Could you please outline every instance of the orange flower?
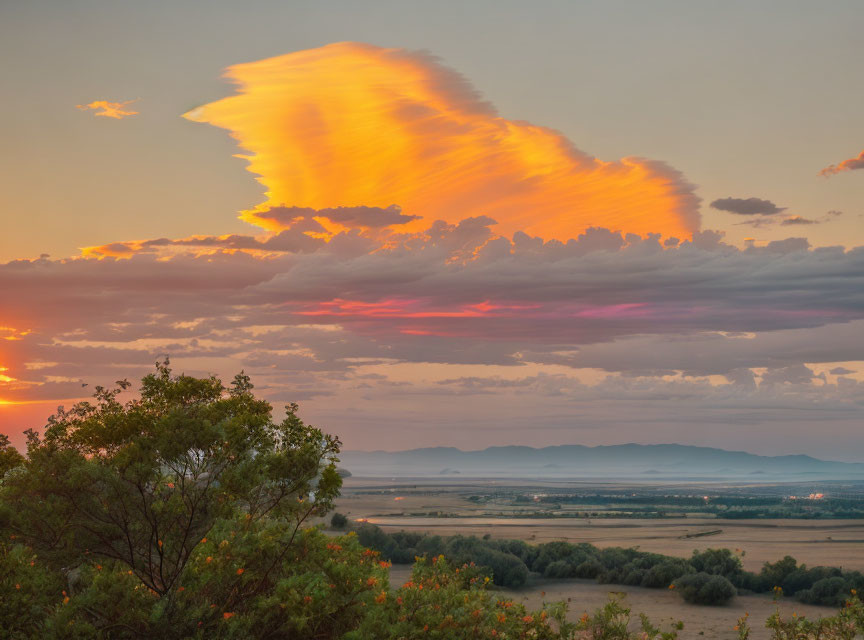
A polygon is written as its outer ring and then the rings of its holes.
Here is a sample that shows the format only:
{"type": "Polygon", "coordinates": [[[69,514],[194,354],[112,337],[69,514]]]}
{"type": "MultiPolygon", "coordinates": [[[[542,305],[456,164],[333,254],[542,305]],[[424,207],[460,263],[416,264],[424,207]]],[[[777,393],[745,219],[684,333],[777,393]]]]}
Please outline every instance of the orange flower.
{"type": "Polygon", "coordinates": [[[162,540],[158,540],[157,543],[160,548],[164,545],[163,544],[162,540]]]}
{"type": "Polygon", "coordinates": [[[580,619],[581,622],[583,623],[587,623],[589,619],[589,615],[587,613],[583,613],[583,614],[580,619]]]}
{"type": "Polygon", "coordinates": [[[308,603],[312,602],[312,597],[308,595],[304,596],[304,602],[308,604],[308,603]]]}
{"type": "Polygon", "coordinates": [[[170,482],[166,484],[167,487],[173,489],[175,485],[174,484],[173,482],[170,482]]]}
{"type": "Polygon", "coordinates": [[[368,586],[375,586],[378,582],[377,578],[373,577],[371,577],[367,579],[366,584],[368,586]]]}
{"type": "Polygon", "coordinates": [[[233,612],[224,612],[223,614],[223,618],[227,620],[228,619],[229,619],[235,615],[233,612]]]}
{"type": "Polygon", "coordinates": [[[379,604],[380,604],[386,601],[387,595],[386,591],[382,591],[375,597],[375,602],[379,604]]]}
{"type": "Polygon", "coordinates": [[[212,562],[212,556],[207,556],[205,560],[206,563],[208,563],[212,562]]]}
{"type": "Polygon", "coordinates": [[[203,538],[202,538],[200,542],[202,543],[202,544],[207,542],[207,538],[205,537],[203,538]]]}
{"type": "Polygon", "coordinates": [[[245,569],[241,568],[238,568],[236,572],[238,574],[236,575],[241,575],[244,573],[245,569]]]}
{"type": "Polygon", "coordinates": [[[532,623],[534,619],[533,618],[532,616],[528,615],[527,615],[523,617],[522,620],[525,623],[532,623]]]}
{"type": "Polygon", "coordinates": [[[21,588],[20,584],[18,583],[17,582],[15,586],[16,590],[20,590],[21,588]]]}

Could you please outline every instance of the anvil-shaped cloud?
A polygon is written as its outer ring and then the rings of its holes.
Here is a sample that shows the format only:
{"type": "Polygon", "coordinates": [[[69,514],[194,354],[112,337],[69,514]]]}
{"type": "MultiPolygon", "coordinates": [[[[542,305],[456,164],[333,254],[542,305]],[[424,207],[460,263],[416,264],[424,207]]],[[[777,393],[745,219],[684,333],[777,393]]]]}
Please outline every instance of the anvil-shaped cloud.
{"type": "Polygon", "coordinates": [[[281,228],[266,211],[282,206],[315,208],[400,205],[405,212],[425,218],[405,227],[415,231],[438,219],[453,223],[472,216],[487,215],[497,221],[496,232],[508,236],[518,230],[549,239],[568,240],[592,225],[639,234],[660,233],[665,236],[688,237],[699,228],[698,199],[680,173],[661,162],[630,157],[605,163],[579,150],[562,135],[550,129],[500,117],[462,76],[444,67],[427,54],[347,42],[229,67],[225,75],[237,85],[237,94],[192,110],[184,117],[226,128],[248,154],[249,168],[267,188],[267,201],[242,215],[246,220],[273,231],[281,228]]]}

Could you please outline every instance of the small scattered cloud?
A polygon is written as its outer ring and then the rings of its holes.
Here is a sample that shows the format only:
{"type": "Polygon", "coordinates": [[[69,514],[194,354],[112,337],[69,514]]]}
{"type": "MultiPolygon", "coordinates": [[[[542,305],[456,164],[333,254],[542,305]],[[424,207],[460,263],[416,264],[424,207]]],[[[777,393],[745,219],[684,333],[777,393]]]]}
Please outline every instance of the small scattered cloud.
{"type": "Polygon", "coordinates": [[[781,226],[803,225],[807,225],[818,224],[819,221],[802,217],[796,215],[784,219],[780,222],[781,226]]]}
{"type": "Polygon", "coordinates": [[[93,110],[96,112],[92,115],[117,119],[121,119],[136,115],[140,112],[125,108],[138,100],[133,100],[118,102],[113,102],[100,100],[82,105],[76,105],[79,110],[93,110]]]}
{"type": "Polygon", "coordinates": [[[808,218],[798,215],[784,215],[780,216],[772,215],[759,215],[735,224],[738,225],[746,225],[755,228],[762,228],[776,225],[783,226],[793,226],[810,225],[826,223],[831,221],[842,215],[843,211],[831,210],[824,215],[816,219],[808,218]]]}
{"type": "Polygon", "coordinates": [[[733,223],[737,226],[743,225],[750,226],[754,228],[762,228],[776,224],[779,220],[766,216],[760,216],[754,218],[742,221],[743,222],[733,223]]]}
{"type": "Polygon", "coordinates": [[[847,375],[855,373],[856,371],[841,366],[830,369],[829,373],[833,375],[847,375]]]}
{"type": "Polygon", "coordinates": [[[864,150],[856,157],[844,160],[838,164],[833,164],[821,170],[818,175],[825,177],[829,177],[836,174],[847,171],[860,169],[864,169],[864,150]]]}
{"type": "Polygon", "coordinates": [[[726,198],[717,199],[710,203],[710,207],[718,210],[740,215],[771,215],[780,213],[786,209],[785,207],[779,207],[771,201],[754,197],[746,198],[738,198],[728,197],[726,198]]]}
{"type": "Polygon", "coordinates": [[[318,216],[326,218],[332,222],[349,227],[355,227],[378,228],[404,224],[420,217],[403,214],[400,207],[396,205],[392,205],[386,209],[377,207],[342,207],[322,209],[317,212],[318,216]]]}

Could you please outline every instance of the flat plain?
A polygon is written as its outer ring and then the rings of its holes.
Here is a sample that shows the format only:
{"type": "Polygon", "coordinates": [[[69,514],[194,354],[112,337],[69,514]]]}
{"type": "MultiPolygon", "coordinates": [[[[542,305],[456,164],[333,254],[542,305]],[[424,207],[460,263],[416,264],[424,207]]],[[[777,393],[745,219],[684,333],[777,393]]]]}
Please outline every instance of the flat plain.
{"type": "MultiPolygon", "coordinates": [[[[723,547],[737,551],[746,570],[758,571],[764,563],[790,555],[811,566],[826,565],[864,571],[864,521],[857,519],[777,519],[731,520],[694,514],[660,518],[615,517],[611,512],[598,517],[535,517],[531,505],[513,504],[514,493],[553,490],[561,483],[488,481],[482,479],[404,480],[348,478],[335,509],[355,521],[368,521],[388,532],[404,530],[443,535],[455,534],[520,539],[533,544],[559,540],[590,543],[601,548],[621,546],[688,558],[696,548],[723,547]],[[486,496],[483,502],[477,502],[477,494],[486,496]]],[[[768,595],[738,596],[728,606],[712,607],[684,604],[678,595],[668,590],[601,584],[585,580],[550,580],[534,577],[525,588],[507,593],[535,608],[543,602],[568,601],[574,619],[603,605],[611,595],[620,597],[636,612],[644,612],[656,623],[685,622],[681,638],[710,638],[720,640],[735,638],[734,624],[739,617],[749,612],[754,639],[770,637],[762,624],[778,607],[768,595]]],[[[787,598],[779,606],[784,615],[831,616],[833,609],[804,605],[787,598]]],[[[393,585],[405,582],[411,567],[399,564],[392,569],[393,585]]],[[[611,483],[594,483],[579,490],[608,489],[611,483]]],[[[622,491],[640,490],[629,485],[620,487],[622,491]]]]}

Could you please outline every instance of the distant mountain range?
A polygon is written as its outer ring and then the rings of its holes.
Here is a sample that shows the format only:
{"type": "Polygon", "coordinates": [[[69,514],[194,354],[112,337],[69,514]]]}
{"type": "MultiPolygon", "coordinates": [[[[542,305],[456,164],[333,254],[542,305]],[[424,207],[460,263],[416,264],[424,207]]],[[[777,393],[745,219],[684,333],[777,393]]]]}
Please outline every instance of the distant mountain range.
{"type": "Polygon", "coordinates": [[[687,479],[734,479],[758,482],[773,480],[864,479],[864,463],[849,463],[826,461],[805,455],[763,456],[743,452],[704,447],[669,444],[653,445],[624,444],[607,446],[566,445],[537,448],[518,446],[490,447],[482,450],[468,451],[447,447],[423,448],[396,452],[374,451],[342,451],[340,465],[356,476],[420,477],[425,476],[456,477],[614,478],[643,479],[649,481],[687,479]]]}

